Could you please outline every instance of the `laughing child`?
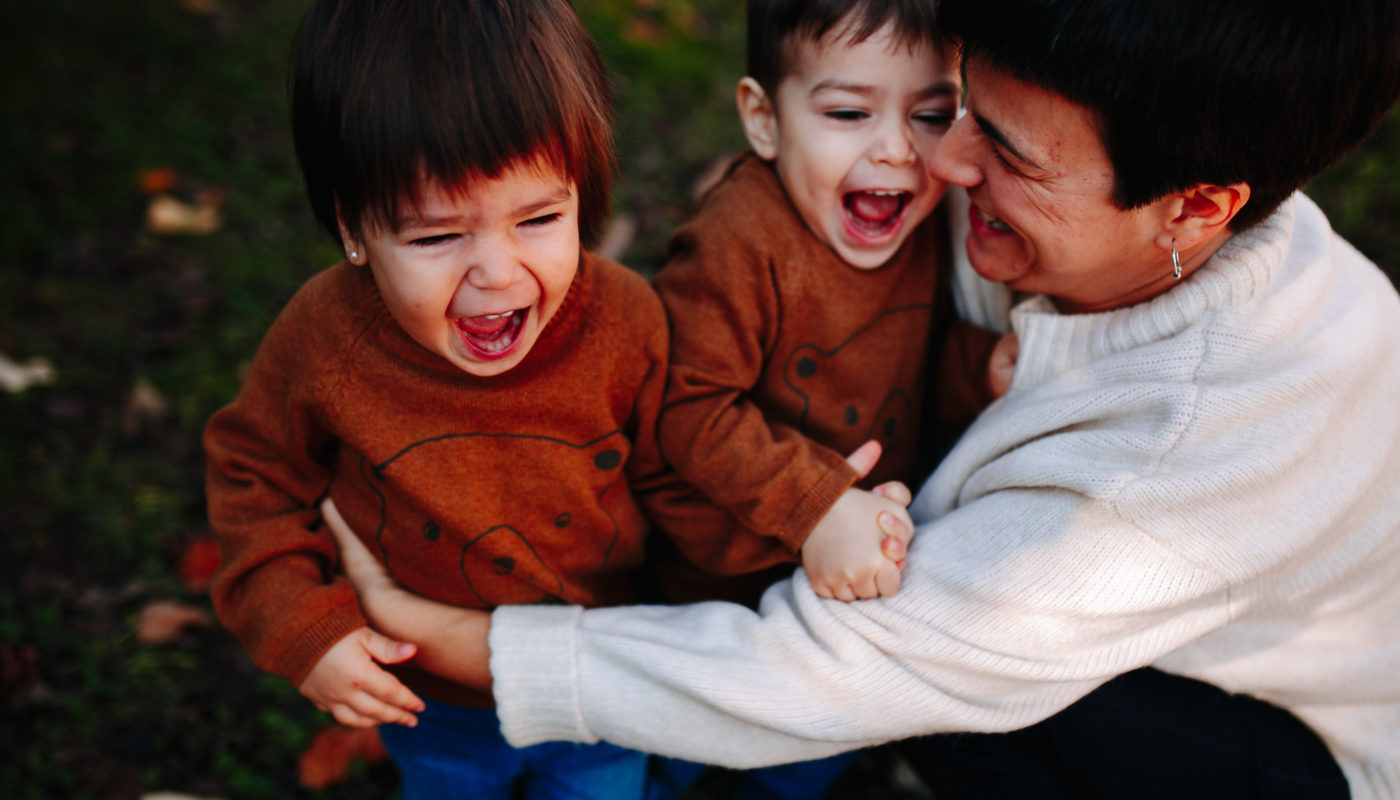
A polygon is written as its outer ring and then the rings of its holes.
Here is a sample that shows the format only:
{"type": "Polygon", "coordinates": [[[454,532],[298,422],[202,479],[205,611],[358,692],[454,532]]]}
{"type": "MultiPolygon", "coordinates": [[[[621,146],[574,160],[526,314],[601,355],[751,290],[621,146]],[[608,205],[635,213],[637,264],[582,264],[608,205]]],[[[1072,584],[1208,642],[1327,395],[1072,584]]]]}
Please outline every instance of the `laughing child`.
{"type": "MultiPolygon", "coordinates": [[[[877,516],[893,505],[889,498],[863,488],[843,455],[874,440],[884,454],[866,484],[916,480],[927,368],[936,341],[944,353],[936,385],[941,407],[951,410],[950,397],[969,398],[968,418],[997,393],[989,367],[996,334],[946,323],[941,276],[949,263],[945,219],[934,212],[945,187],[929,175],[929,158],[959,109],[960,87],[954,47],[937,33],[934,4],[920,0],[748,0],[748,74],[737,87],[737,106],[752,151],[738,158],[671,242],[671,262],[654,280],[672,325],[670,377],[657,433],[664,456],[681,476],[746,531],[768,535],[774,563],[798,557],[816,594],[847,600],[892,594],[899,587],[899,568],[882,554],[877,516]]],[[[672,602],[724,598],[749,603],[783,568],[728,578],[709,578],[663,548],[656,567],[662,598],[672,602]]],[[[773,797],[820,797],[850,756],[746,773],[744,793],[773,797]]],[[[667,509],[661,523],[686,552],[726,546],[703,503],[690,515],[681,502],[667,509]]],[[[695,766],[661,760],[652,796],[694,780],[695,766]]]]}
{"type": "Polygon", "coordinates": [[[511,748],[501,739],[490,697],[409,668],[414,650],[369,628],[351,585],[336,575],[336,544],[318,521],[317,499],[329,496],[400,583],[427,597],[466,608],[549,601],[603,606],[628,600],[646,526],[635,500],[664,474],[653,432],[664,389],[668,337],[663,308],[642,277],[580,248],[605,220],[612,166],[609,92],[596,50],[566,0],[319,0],[302,25],[293,64],[291,104],[297,153],[316,218],[344,248],[346,261],[315,276],[298,291],[265,337],[236,400],[210,420],[205,435],[209,512],[224,558],[214,589],[215,609],[260,667],[285,677],[344,725],[386,723],[382,739],[404,775],[404,798],[547,796],[565,786],[574,798],[639,796],[646,757],[611,745],[511,748]]]}

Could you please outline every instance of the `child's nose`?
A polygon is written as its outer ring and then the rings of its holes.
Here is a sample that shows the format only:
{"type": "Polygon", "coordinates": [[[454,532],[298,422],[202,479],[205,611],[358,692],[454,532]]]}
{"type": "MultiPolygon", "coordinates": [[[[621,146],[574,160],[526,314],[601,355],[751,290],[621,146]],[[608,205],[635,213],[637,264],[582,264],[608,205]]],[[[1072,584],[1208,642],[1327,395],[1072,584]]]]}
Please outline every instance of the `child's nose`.
{"type": "Polygon", "coordinates": [[[930,173],[934,179],[964,187],[972,187],[982,183],[983,175],[976,159],[976,150],[979,146],[976,124],[971,115],[964,115],[953,122],[949,129],[939,140],[930,159],[930,173]]]}
{"type": "Polygon", "coordinates": [[[474,288],[485,290],[498,290],[508,287],[513,282],[516,268],[516,260],[508,247],[490,241],[478,240],[475,247],[471,248],[467,255],[468,261],[465,281],[474,288]]]}
{"type": "Polygon", "coordinates": [[[891,120],[883,126],[874,148],[872,159],[877,163],[884,163],[896,166],[906,166],[914,163],[917,159],[912,132],[902,120],[891,120]]]}

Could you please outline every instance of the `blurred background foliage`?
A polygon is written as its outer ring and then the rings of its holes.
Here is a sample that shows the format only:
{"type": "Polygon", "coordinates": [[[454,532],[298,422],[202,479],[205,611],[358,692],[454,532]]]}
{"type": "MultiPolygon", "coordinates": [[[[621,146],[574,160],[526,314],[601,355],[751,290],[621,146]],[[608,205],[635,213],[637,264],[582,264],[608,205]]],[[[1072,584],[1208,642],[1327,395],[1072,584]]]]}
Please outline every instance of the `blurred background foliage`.
{"type": "MultiPolygon", "coordinates": [[[[157,644],[137,632],[153,603],[207,611],[207,599],[181,562],[206,535],[199,436],[206,417],[235,394],[241,373],[274,315],[307,277],[338,259],[338,249],[316,227],[304,200],[287,133],[284,83],[287,46],[307,0],[52,0],[7,5],[0,46],[9,119],[0,137],[0,354],[32,367],[36,385],[0,395],[0,495],[5,534],[0,540],[0,753],[0,794],[12,798],[133,798],[161,790],[230,798],[382,797],[393,790],[389,766],[355,766],[349,779],[320,790],[299,787],[296,763],[326,721],[282,681],[257,672],[226,633],[194,620],[157,644]]],[[[660,264],[665,238],[688,213],[696,180],[743,142],[731,102],[742,68],[742,0],[576,0],[617,78],[621,182],[614,196],[622,261],[647,274],[660,264]]],[[[1394,276],[1400,254],[1400,123],[1394,114],[1373,140],[1310,187],[1339,230],[1394,276]]]]}

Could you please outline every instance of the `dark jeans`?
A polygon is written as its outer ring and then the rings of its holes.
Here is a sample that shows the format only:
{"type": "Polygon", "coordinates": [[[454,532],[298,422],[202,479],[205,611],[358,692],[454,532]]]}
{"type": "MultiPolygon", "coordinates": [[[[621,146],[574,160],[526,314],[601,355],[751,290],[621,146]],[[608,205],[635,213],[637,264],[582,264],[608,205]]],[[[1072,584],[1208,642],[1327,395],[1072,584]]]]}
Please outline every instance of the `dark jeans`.
{"type": "Polygon", "coordinates": [[[1036,800],[1114,798],[1189,800],[1272,800],[1349,798],[1349,787],[1337,763],[1314,732],[1287,711],[1253,698],[1230,694],[1210,685],[1146,668],[1116,678],[1057,715],[1029,728],[1005,734],[946,734],[906,741],[905,755],[940,800],[1003,798],[1032,798],[1036,800]]]}

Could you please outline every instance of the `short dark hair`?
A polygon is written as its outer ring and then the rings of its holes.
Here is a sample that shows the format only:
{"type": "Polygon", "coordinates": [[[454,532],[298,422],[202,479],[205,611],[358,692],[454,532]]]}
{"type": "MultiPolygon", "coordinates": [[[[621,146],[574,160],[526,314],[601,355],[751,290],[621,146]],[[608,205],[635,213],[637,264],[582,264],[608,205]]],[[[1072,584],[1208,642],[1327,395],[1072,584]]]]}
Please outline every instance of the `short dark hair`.
{"type": "Polygon", "coordinates": [[[1018,79],[1047,88],[1095,113],[1104,147],[1116,173],[1115,204],[1132,209],[1198,183],[1248,183],[1252,197],[1231,223],[1233,230],[1245,229],[1269,215],[1289,196],[1370,134],[1400,93],[1400,4],[1393,0],[1173,0],[942,0],[938,17],[942,29],[962,44],[963,59],[978,58],[1018,79]]]}
{"type": "Polygon", "coordinates": [[[937,0],[747,0],[747,74],[755,80],[771,95],[788,70],[788,53],[793,35],[820,42],[849,16],[849,27],[842,29],[852,43],[859,43],[878,32],[888,23],[893,24],[896,40],[904,46],[911,47],[927,42],[940,46],[944,41],[936,25],[937,0]]]}
{"type": "Polygon", "coordinates": [[[394,225],[402,202],[416,203],[423,179],[435,181],[450,191],[472,176],[495,177],[513,165],[542,157],[576,184],[579,195],[581,236],[586,244],[598,235],[609,212],[609,192],[614,170],[611,91],[598,52],[567,0],[318,0],[303,22],[294,47],[289,87],[294,141],[310,201],[318,221],[339,241],[338,210],[352,234],[359,236],[366,222],[394,225]]]}

